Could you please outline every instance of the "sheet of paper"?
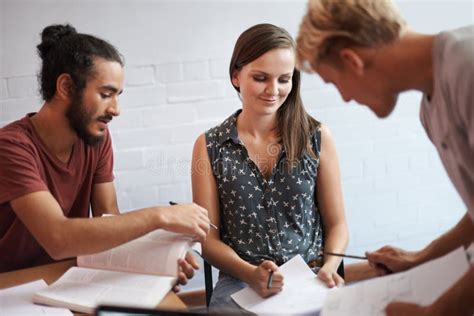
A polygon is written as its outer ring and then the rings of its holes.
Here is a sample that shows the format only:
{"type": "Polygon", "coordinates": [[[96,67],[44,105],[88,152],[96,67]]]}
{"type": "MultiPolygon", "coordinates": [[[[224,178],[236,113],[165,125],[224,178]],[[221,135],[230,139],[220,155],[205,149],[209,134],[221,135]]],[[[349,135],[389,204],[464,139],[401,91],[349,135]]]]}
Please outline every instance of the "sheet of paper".
{"type": "Polygon", "coordinates": [[[435,301],[438,297],[460,278],[469,269],[469,265],[465,251],[462,247],[440,258],[428,262],[405,272],[394,274],[365,281],[349,286],[347,286],[329,294],[324,304],[321,315],[326,316],[361,315],[374,316],[385,315],[384,310],[387,304],[395,300],[416,303],[422,305],[428,305],[435,301]]]}
{"type": "Polygon", "coordinates": [[[73,315],[69,310],[61,308],[57,308],[33,304],[32,298],[35,292],[47,288],[47,284],[42,280],[38,280],[33,282],[1,290],[0,291],[0,315],[5,316],[42,315],[51,315],[58,316],[73,315]]]}
{"type": "Polygon", "coordinates": [[[248,287],[231,295],[232,299],[241,307],[256,314],[273,314],[277,313],[284,314],[297,314],[299,315],[307,313],[311,314],[320,309],[328,292],[331,291],[322,281],[320,281],[307,265],[299,254],[281,266],[280,269],[284,276],[284,286],[281,292],[268,298],[262,298],[252,289],[248,287]]]}

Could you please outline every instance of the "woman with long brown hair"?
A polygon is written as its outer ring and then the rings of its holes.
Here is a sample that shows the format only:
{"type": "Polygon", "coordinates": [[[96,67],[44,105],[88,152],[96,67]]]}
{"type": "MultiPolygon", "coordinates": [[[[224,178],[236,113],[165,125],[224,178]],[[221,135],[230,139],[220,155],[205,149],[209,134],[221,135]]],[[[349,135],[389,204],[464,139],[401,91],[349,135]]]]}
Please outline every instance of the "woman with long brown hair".
{"type": "Polygon", "coordinates": [[[247,284],[265,298],[282,290],[283,276],[277,267],[299,254],[329,287],[342,284],[343,280],[336,272],[341,259],[321,254],[323,249],[334,252],[344,252],[348,241],[348,231],[345,218],[337,156],[333,140],[328,129],[305,112],[300,95],[300,73],[295,67],[295,43],[287,31],[271,24],[259,24],[250,28],[240,35],[235,46],[229,69],[230,79],[242,102],[242,107],[218,126],[207,131],[196,140],[193,155],[193,201],[208,210],[211,221],[220,228],[210,232],[203,246],[203,255],[208,262],[220,269],[220,275],[211,300],[211,309],[236,307],[229,296],[247,284]],[[268,289],[267,282],[271,270],[273,274],[272,286],[268,289]]]}

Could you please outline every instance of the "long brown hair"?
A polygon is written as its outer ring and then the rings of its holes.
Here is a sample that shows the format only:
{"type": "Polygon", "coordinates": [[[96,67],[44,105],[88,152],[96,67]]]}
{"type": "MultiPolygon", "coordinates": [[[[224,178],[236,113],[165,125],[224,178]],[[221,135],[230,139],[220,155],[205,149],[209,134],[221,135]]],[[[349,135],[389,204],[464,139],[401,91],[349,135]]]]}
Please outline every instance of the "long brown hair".
{"type": "MultiPolygon", "coordinates": [[[[288,162],[291,167],[295,166],[297,161],[306,152],[312,157],[316,159],[318,154],[312,150],[311,140],[311,136],[316,128],[320,127],[320,123],[310,116],[304,108],[300,93],[300,72],[295,68],[293,72],[292,81],[292,89],[287,98],[277,112],[277,123],[278,135],[286,153],[288,162]]],[[[295,51],[295,43],[290,34],[284,29],[271,24],[257,24],[243,32],[237,40],[234,49],[229,68],[229,73],[232,83],[232,78],[235,72],[241,71],[242,67],[256,59],[267,52],[274,49],[287,48],[295,51]]],[[[236,90],[240,92],[239,88],[233,85],[236,90]]]]}

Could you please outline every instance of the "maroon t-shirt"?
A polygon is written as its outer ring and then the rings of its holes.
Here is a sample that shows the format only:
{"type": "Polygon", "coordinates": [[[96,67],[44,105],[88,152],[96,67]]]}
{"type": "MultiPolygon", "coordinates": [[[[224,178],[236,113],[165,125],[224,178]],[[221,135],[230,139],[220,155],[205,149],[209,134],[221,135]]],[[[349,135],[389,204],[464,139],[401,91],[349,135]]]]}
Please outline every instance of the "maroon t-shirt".
{"type": "MultiPolygon", "coordinates": [[[[70,218],[89,217],[91,193],[94,184],[113,181],[113,155],[110,134],[106,132],[104,141],[96,146],[86,145],[80,138],[75,142],[69,163],[63,162],[49,152],[32,125],[29,114],[22,119],[14,122],[0,129],[0,272],[4,272],[52,262],[54,261],[39,244],[17,217],[10,205],[10,201],[30,193],[41,191],[49,191],[60,205],[65,215],[70,218]]],[[[30,212],[36,212],[33,207],[30,212]]]]}

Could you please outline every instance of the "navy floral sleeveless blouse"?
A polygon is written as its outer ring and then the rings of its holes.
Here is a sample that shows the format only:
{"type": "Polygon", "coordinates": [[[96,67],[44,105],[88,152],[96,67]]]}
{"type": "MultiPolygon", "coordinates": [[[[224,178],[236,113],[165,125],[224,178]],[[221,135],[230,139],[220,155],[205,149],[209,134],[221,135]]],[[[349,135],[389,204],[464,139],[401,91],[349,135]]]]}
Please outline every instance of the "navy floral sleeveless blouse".
{"type": "MultiPolygon", "coordinates": [[[[322,262],[321,250],[323,245],[323,235],[321,219],[316,200],[316,182],[319,159],[311,158],[309,154],[304,154],[295,167],[290,169],[283,148],[269,179],[265,179],[254,162],[250,159],[245,147],[238,137],[236,122],[241,110],[238,110],[220,125],[209,130],[205,134],[207,148],[218,191],[220,210],[221,240],[233,249],[242,258],[248,262],[257,264],[264,260],[274,260],[279,266],[299,253],[307,263],[317,259],[322,262]]],[[[312,147],[319,158],[321,135],[320,128],[317,128],[312,136],[312,147]]]]}

